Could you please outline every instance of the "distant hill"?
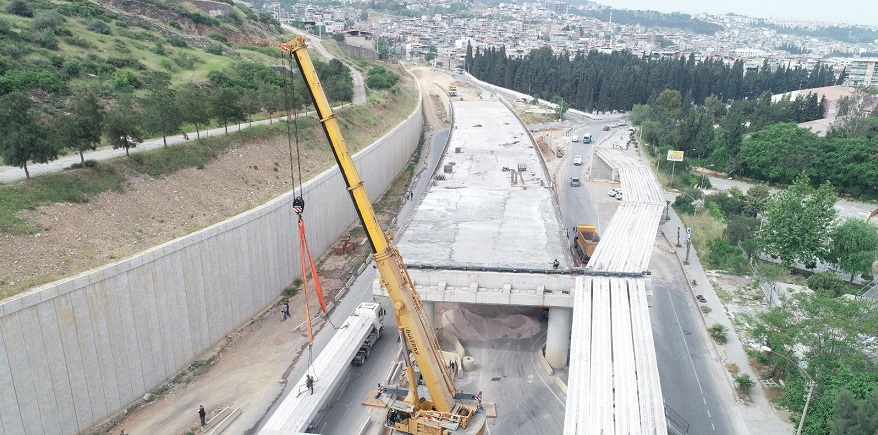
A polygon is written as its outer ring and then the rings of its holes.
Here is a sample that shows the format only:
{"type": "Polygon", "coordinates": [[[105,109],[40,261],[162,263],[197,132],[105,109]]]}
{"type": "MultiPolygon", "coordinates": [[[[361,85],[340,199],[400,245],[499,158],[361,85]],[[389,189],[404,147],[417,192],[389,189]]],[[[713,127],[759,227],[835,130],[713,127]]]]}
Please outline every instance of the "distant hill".
{"type": "Polygon", "coordinates": [[[575,13],[607,22],[611,21],[615,23],[630,25],[640,25],[653,28],[671,28],[685,30],[700,34],[712,35],[722,30],[724,26],[695,18],[689,14],[677,13],[664,13],[652,11],[617,9],[607,7],[596,9],[571,9],[571,13],[575,13]]]}

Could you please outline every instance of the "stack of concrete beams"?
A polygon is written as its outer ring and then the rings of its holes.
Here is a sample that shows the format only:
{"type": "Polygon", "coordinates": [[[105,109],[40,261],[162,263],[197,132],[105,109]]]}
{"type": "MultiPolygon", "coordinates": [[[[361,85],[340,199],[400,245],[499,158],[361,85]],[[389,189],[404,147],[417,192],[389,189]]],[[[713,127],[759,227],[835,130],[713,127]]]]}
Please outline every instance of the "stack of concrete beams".
{"type": "Polygon", "coordinates": [[[666,205],[661,188],[645,164],[622,150],[596,147],[594,153],[620,175],[623,194],[623,201],[603,234],[588,267],[595,270],[606,271],[639,273],[647,270],[658,226],[666,205]]]}
{"type": "Polygon", "coordinates": [[[314,361],[308,371],[316,380],[313,385],[313,395],[308,390],[306,384],[306,374],[299,379],[259,433],[263,435],[285,434],[305,432],[317,413],[325,404],[344,380],[351,361],[367,336],[371,332],[375,319],[375,313],[364,310],[359,310],[349,317],[314,361]]]}
{"type": "Polygon", "coordinates": [[[636,279],[579,277],[575,293],[575,311],[568,386],[567,410],[565,417],[565,434],[667,434],[660,384],[648,314],[644,281],[636,279]]]}

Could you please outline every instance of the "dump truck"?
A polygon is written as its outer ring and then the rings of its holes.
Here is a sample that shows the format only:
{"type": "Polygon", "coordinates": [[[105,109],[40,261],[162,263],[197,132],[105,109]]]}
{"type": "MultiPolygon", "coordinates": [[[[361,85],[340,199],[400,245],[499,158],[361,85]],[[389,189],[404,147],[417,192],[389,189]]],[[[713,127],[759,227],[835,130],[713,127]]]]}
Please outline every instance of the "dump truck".
{"type": "Polygon", "coordinates": [[[574,258],[583,266],[587,264],[595,250],[600,240],[600,237],[597,232],[595,225],[589,224],[577,224],[575,229],[573,246],[574,250],[574,258]]]}
{"type": "Polygon", "coordinates": [[[361,366],[364,364],[370,353],[371,349],[380,338],[383,328],[383,323],[385,312],[384,308],[380,304],[364,302],[359,305],[354,315],[356,315],[363,310],[371,311],[375,313],[375,321],[373,322],[372,329],[357,352],[351,363],[352,365],[361,366]]]}

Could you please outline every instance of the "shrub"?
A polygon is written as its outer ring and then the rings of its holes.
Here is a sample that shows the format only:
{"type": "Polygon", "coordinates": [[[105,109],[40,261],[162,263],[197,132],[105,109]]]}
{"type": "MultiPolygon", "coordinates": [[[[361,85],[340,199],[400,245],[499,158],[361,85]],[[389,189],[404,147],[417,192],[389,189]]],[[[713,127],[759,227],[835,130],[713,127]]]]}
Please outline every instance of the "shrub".
{"type": "Polygon", "coordinates": [[[708,201],[705,205],[705,211],[715,218],[720,221],[725,221],[725,215],[722,210],[720,206],[716,203],[712,201],[708,201]]]}
{"type": "Polygon", "coordinates": [[[113,75],[111,82],[113,88],[117,90],[129,92],[142,86],[142,82],[129,70],[117,70],[113,75]]]}
{"type": "Polygon", "coordinates": [[[47,29],[35,37],[35,41],[38,45],[44,48],[51,50],[56,50],[58,47],[58,40],[54,33],[51,29],[47,29]]]}
{"type": "Polygon", "coordinates": [[[397,75],[383,67],[377,66],[370,69],[368,73],[368,77],[366,81],[367,86],[374,89],[382,89],[389,88],[396,84],[399,78],[397,75]]]}
{"type": "Polygon", "coordinates": [[[90,20],[87,26],[88,30],[99,34],[106,35],[110,35],[112,32],[110,26],[104,21],[96,19],[92,19],[94,20],[90,20]]]}
{"type": "Polygon", "coordinates": [[[161,62],[162,67],[168,71],[173,72],[174,72],[178,71],[178,67],[175,63],[175,62],[170,59],[166,58],[162,58],[160,64],[161,62]]]}
{"type": "Polygon", "coordinates": [[[675,198],[673,203],[673,207],[678,213],[693,214],[695,209],[692,203],[692,199],[684,195],[680,195],[675,198]]]}
{"type": "Polygon", "coordinates": [[[207,35],[208,37],[209,38],[222,43],[224,44],[228,44],[228,38],[224,35],[220,33],[214,32],[212,32],[207,35]]]}
{"type": "Polygon", "coordinates": [[[179,48],[184,48],[188,46],[187,42],[181,38],[174,36],[167,36],[166,39],[169,45],[179,48]]]}
{"type": "Polygon", "coordinates": [[[749,240],[754,238],[759,228],[760,222],[757,218],[741,215],[732,217],[728,220],[726,228],[723,234],[724,238],[734,245],[744,241],[749,240]]]}
{"type": "Polygon", "coordinates": [[[53,32],[65,22],[64,17],[55,11],[49,11],[45,12],[37,13],[34,18],[32,25],[35,30],[40,31],[49,29],[53,31],[53,32]]]}
{"type": "Polygon", "coordinates": [[[744,373],[743,374],[735,375],[734,380],[739,390],[744,393],[749,393],[752,387],[755,385],[755,382],[748,374],[744,373]]]}
{"type": "Polygon", "coordinates": [[[106,58],[106,63],[111,65],[117,68],[130,68],[138,70],[146,70],[146,66],[137,59],[133,58],[106,58]]]}
{"type": "Polygon", "coordinates": [[[196,62],[200,61],[199,57],[186,53],[180,53],[173,58],[174,62],[181,68],[189,70],[194,68],[196,62]]]}
{"type": "Polygon", "coordinates": [[[739,249],[723,239],[719,238],[708,240],[707,245],[709,252],[706,259],[708,264],[713,268],[722,269],[737,274],[743,274],[747,272],[749,268],[749,263],[746,257],[744,257],[739,249]]]}
{"type": "Polygon", "coordinates": [[[34,13],[32,8],[28,2],[24,0],[12,0],[6,7],[5,9],[8,13],[24,17],[33,17],[34,13]]]}
{"type": "Polygon", "coordinates": [[[809,277],[806,282],[808,288],[818,293],[824,294],[831,297],[837,297],[845,293],[845,284],[833,271],[823,271],[825,272],[815,273],[809,277]]]}
{"type": "Polygon", "coordinates": [[[218,55],[222,55],[224,51],[222,46],[218,44],[212,44],[205,48],[206,52],[211,54],[218,55]]]}
{"type": "Polygon", "coordinates": [[[727,328],[720,324],[716,323],[709,328],[708,329],[710,336],[720,344],[727,344],[727,328]]]}
{"type": "Polygon", "coordinates": [[[736,197],[723,192],[709,195],[705,197],[705,202],[713,202],[717,204],[726,217],[731,217],[741,213],[744,205],[744,201],[736,197]]]}

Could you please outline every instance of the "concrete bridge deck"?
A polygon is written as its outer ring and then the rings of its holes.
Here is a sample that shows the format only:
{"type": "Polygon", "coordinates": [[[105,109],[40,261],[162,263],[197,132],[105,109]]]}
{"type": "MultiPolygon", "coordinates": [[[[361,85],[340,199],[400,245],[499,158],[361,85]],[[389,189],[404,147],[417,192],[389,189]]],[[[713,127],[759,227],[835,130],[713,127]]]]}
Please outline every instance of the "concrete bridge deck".
{"type": "Polygon", "coordinates": [[[494,101],[454,101],[455,126],[443,162],[451,172],[436,171],[433,184],[415,210],[398,246],[408,265],[436,265],[436,269],[413,268],[409,271],[428,310],[432,301],[545,306],[550,307],[545,359],[556,368],[570,363],[565,434],[666,433],[662,396],[643,279],[632,278],[646,272],[656,232],[665,204],[660,190],[645,165],[619,151],[599,148],[596,152],[622,181],[625,198],[607,228],[588,268],[591,273],[617,274],[621,276],[578,276],[564,273],[572,264],[557,206],[535,144],[523,125],[502,103],[494,101]],[[558,271],[550,268],[555,258],[562,264],[558,271]]]}

